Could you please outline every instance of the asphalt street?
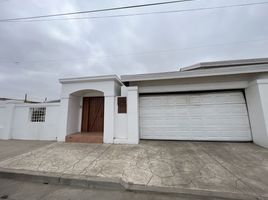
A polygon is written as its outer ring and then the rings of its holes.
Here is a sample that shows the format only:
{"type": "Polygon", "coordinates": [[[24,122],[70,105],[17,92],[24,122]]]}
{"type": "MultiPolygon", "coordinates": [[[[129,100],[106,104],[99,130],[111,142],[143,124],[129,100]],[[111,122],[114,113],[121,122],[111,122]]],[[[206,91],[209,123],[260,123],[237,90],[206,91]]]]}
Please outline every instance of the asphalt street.
{"type": "MultiPolygon", "coordinates": [[[[17,181],[9,179],[0,179],[0,199],[17,200],[96,200],[122,200],[126,199],[137,200],[203,200],[209,198],[187,197],[182,197],[166,195],[159,194],[145,193],[139,193],[123,191],[120,191],[89,189],[59,185],[51,185],[38,183],[17,181]]],[[[215,200],[219,200],[221,199],[210,198],[215,200]]]]}

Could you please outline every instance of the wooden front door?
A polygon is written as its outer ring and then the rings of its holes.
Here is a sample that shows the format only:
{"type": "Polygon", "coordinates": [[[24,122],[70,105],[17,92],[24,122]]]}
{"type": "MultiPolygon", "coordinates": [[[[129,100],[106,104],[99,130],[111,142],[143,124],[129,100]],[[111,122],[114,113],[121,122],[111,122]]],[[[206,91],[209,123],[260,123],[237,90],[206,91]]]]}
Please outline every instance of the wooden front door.
{"type": "Polygon", "coordinates": [[[104,126],[104,97],[84,97],[83,100],[82,120],[82,123],[81,132],[103,132],[104,126]]]}

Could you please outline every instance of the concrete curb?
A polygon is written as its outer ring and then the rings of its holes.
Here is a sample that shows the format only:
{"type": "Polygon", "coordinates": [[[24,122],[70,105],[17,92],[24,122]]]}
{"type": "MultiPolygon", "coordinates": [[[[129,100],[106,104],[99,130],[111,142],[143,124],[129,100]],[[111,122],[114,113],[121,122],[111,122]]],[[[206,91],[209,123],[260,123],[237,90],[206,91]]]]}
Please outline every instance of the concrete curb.
{"type": "Polygon", "coordinates": [[[135,184],[126,182],[121,179],[115,178],[111,178],[93,177],[87,176],[56,173],[41,172],[24,170],[8,169],[4,168],[0,168],[0,178],[11,179],[21,181],[35,182],[45,184],[52,184],[73,186],[94,189],[98,189],[115,190],[135,192],[144,193],[156,193],[175,196],[182,197],[192,197],[208,199],[213,199],[217,198],[228,199],[251,200],[257,200],[259,199],[264,200],[268,200],[268,197],[259,196],[252,194],[251,195],[247,194],[224,192],[215,191],[192,189],[175,188],[163,187],[156,187],[152,186],[140,185],[135,184]]]}

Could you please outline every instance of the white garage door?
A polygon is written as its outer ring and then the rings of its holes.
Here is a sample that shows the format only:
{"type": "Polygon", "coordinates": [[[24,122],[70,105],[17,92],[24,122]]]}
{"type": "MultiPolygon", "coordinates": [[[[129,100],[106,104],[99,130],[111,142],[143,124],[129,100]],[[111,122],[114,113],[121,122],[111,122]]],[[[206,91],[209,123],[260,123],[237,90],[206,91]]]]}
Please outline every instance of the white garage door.
{"type": "Polygon", "coordinates": [[[140,133],[142,139],[180,140],[202,140],[225,141],[250,141],[252,140],[247,110],[244,96],[242,92],[238,91],[226,91],[224,92],[194,93],[188,94],[168,94],[146,95],[140,96],[140,133]]]}

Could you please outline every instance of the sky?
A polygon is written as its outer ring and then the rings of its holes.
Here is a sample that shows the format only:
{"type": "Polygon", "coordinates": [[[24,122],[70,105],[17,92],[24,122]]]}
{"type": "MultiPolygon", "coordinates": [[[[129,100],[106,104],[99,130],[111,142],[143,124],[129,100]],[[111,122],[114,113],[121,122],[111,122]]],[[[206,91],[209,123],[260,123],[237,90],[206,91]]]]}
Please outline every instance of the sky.
{"type": "MultiPolygon", "coordinates": [[[[120,75],[172,71],[201,62],[217,61],[224,60],[268,57],[268,4],[250,6],[171,13],[133,16],[87,19],[21,22],[0,22],[0,97],[18,98],[23,99],[26,92],[30,100],[59,99],[61,86],[58,79],[69,77],[115,74],[120,75]]],[[[23,17],[98,9],[147,3],[167,1],[167,0],[50,0],[43,1],[37,0],[0,0],[0,19],[23,17]]],[[[94,17],[164,11],[199,8],[259,2],[263,2],[266,0],[193,0],[195,1],[181,3],[100,13],[96,13],[72,16],[73,17],[94,17]]]]}

